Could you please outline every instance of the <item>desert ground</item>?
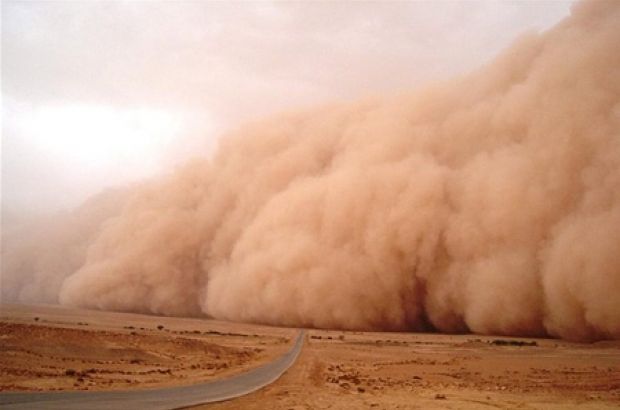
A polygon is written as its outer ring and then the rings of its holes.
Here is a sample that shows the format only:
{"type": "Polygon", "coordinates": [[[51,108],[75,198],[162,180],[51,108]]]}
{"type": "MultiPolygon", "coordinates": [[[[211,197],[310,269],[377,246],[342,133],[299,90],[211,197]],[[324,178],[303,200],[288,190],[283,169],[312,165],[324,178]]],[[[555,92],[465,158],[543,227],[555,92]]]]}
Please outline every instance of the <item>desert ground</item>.
{"type": "MultiPolygon", "coordinates": [[[[485,409],[489,408],[548,409],[580,408],[591,409],[620,408],[620,341],[606,341],[586,344],[547,339],[431,334],[355,332],[309,330],[300,358],[284,376],[270,386],[238,399],[198,407],[213,409],[485,409]]],[[[2,305],[0,313],[0,391],[129,389],[195,383],[229,376],[266,363],[288,350],[296,334],[294,329],[232,323],[196,318],[189,319],[91,311],[49,306],[2,305]]]]}
{"type": "Polygon", "coordinates": [[[288,350],[291,340],[296,334],[295,330],[248,325],[238,325],[209,320],[176,318],[71,309],[53,306],[25,306],[4,304],[0,310],[0,390],[40,391],[45,390],[96,390],[121,389],[188,384],[234,375],[272,360],[288,350]]]}

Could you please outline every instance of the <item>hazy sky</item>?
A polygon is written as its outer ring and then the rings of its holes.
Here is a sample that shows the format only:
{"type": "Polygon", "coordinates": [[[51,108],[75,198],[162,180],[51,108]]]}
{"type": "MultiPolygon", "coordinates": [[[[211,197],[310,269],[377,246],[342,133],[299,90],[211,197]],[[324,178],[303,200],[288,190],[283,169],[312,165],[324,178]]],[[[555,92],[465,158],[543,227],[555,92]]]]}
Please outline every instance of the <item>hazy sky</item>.
{"type": "Polygon", "coordinates": [[[545,30],[569,13],[572,1],[334,2],[118,2],[2,1],[2,207],[6,212],[55,210],[73,206],[101,189],[157,174],[190,155],[209,155],[220,132],[242,121],[275,112],[326,101],[412,89],[426,82],[469,70],[485,62],[525,30],[545,30]]]}

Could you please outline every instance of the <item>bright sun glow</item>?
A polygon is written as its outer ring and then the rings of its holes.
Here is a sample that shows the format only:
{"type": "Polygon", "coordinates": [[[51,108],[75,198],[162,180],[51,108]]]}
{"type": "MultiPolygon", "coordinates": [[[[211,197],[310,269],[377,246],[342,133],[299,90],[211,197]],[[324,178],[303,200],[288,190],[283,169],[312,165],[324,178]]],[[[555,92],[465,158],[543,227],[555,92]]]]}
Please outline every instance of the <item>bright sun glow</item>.
{"type": "Polygon", "coordinates": [[[112,166],[128,166],[139,174],[148,174],[154,171],[160,159],[181,131],[182,125],[181,119],[168,111],[151,109],[115,109],[107,106],[85,105],[63,105],[59,106],[43,106],[35,111],[29,121],[23,123],[25,133],[33,144],[50,156],[92,168],[104,168],[112,166]]]}

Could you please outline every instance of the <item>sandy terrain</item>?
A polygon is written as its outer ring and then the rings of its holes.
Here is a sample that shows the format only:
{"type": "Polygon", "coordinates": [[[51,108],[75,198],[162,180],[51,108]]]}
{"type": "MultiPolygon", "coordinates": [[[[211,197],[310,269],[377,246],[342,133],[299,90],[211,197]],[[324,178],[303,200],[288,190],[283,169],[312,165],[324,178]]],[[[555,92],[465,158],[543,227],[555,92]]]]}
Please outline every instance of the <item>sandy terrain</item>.
{"type": "Polygon", "coordinates": [[[267,327],[237,325],[198,319],[168,318],[129,314],[64,309],[59,307],[39,306],[2,305],[0,312],[0,390],[87,390],[122,389],[193,383],[236,374],[271,360],[288,350],[294,331],[267,327]]]}
{"type": "Polygon", "coordinates": [[[545,409],[583,408],[590,409],[620,408],[620,342],[601,342],[593,344],[578,344],[546,339],[524,339],[459,335],[338,332],[316,331],[309,331],[308,340],[297,364],[276,383],[258,392],[233,401],[202,407],[212,409],[354,409],[365,408],[388,409],[484,409],[492,408],[545,409]]]}
{"type": "MultiPolygon", "coordinates": [[[[527,339],[458,335],[346,332],[310,330],[298,362],[276,383],[255,393],[232,401],[199,407],[218,409],[351,409],[366,408],[389,409],[459,409],[480,408],[551,409],[580,408],[593,409],[620,408],[620,342],[601,342],[590,344],[579,344],[547,339],[527,339]]],[[[54,307],[3,305],[0,316],[0,389],[5,390],[95,389],[152,387],[159,385],[192,383],[234,374],[268,361],[287,350],[295,330],[196,319],[164,318],[139,315],[72,310],[54,307]]]]}

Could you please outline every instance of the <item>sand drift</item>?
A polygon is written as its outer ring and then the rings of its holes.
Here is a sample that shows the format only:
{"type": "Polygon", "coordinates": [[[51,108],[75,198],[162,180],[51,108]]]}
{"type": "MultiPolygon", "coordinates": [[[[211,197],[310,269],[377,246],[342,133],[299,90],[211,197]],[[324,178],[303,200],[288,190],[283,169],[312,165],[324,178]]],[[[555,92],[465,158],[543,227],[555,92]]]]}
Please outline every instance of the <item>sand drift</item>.
{"type": "Polygon", "coordinates": [[[533,336],[548,335],[575,340],[620,338],[620,63],[620,2],[597,1],[576,4],[570,16],[545,34],[528,33],[489,64],[475,72],[405,96],[323,107],[314,111],[289,114],[248,125],[223,138],[214,159],[193,161],[165,178],[148,182],[131,191],[101,194],[71,214],[3,234],[2,289],[3,300],[59,302],[71,306],[172,315],[206,315],[220,319],[292,326],[370,330],[425,330],[533,336]]]}

